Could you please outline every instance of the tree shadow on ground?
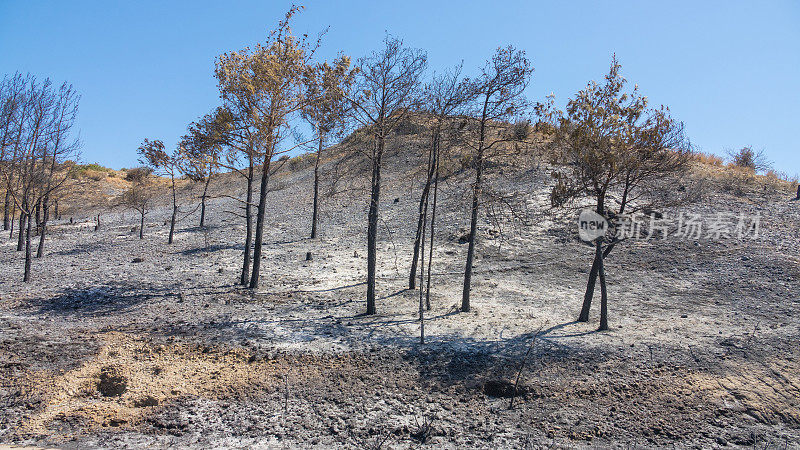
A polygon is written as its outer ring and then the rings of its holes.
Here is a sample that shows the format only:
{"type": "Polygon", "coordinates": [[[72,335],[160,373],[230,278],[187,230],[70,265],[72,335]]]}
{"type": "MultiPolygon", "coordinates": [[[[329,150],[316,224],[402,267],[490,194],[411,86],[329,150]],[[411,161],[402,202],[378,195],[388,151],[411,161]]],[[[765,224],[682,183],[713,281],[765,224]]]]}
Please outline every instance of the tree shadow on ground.
{"type": "Polygon", "coordinates": [[[91,253],[100,248],[101,244],[97,242],[91,242],[89,243],[85,243],[77,244],[74,248],[70,249],[61,250],[49,253],[53,255],[66,256],[72,256],[91,253]]]}
{"type": "Polygon", "coordinates": [[[215,244],[207,246],[201,246],[181,251],[180,253],[185,256],[189,256],[209,252],[215,252],[223,250],[240,250],[242,246],[234,244],[215,244]]]}
{"type": "Polygon", "coordinates": [[[90,317],[88,316],[104,316],[123,312],[151,299],[169,296],[178,291],[169,287],[144,287],[140,284],[120,283],[108,283],[103,285],[88,287],[62,289],[59,294],[53,297],[36,299],[29,302],[29,306],[38,307],[39,313],[90,317]]]}

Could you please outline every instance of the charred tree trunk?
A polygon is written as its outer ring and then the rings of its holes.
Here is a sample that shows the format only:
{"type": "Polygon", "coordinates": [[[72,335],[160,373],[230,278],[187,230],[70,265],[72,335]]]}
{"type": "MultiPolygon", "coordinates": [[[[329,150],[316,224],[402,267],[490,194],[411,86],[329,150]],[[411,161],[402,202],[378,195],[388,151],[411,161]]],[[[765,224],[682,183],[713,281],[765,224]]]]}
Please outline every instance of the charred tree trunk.
{"type": "Polygon", "coordinates": [[[588,322],[591,303],[594,293],[595,286],[601,263],[602,255],[602,245],[599,240],[595,244],[595,255],[588,279],[587,286],[581,311],[578,320],[580,322],[588,322]]]}
{"type": "Polygon", "coordinates": [[[419,297],[419,309],[420,331],[420,344],[425,344],[424,323],[424,296],[425,286],[424,282],[425,268],[424,254],[425,248],[425,237],[427,221],[427,213],[428,203],[426,200],[423,210],[423,214],[422,218],[423,220],[421,232],[422,237],[419,249],[423,256],[420,262],[420,271],[419,276],[420,280],[419,297]]]}
{"type": "Polygon", "coordinates": [[[604,258],[602,252],[598,252],[599,254],[599,274],[601,289],[601,309],[600,324],[598,330],[603,331],[608,329],[607,304],[607,291],[605,274],[604,267],[604,258]]]}
{"type": "Polygon", "coordinates": [[[423,231],[424,226],[423,209],[427,207],[432,177],[434,169],[433,158],[433,154],[435,150],[437,137],[434,136],[431,150],[429,154],[428,164],[426,172],[426,180],[421,195],[418,210],[418,220],[413,249],[412,259],[409,277],[409,290],[415,289],[415,284],[418,261],[420,257],[420,249],[421,241],[425,239],[425,235],[423,231]]]}
{"type": "Polygon", "coordinates": [[[615,246],[615,243],[610,243],[598,258],[596,253],[590,272],[588,280],[582,308],[578,320],[580,322],[588,322],[591,303],[594,293],[599,272],[600,263],[600,259],[606,259],[615,246]]]}
{"type": "Polygon", "coordinates": [[[29,217],[27,224],[25,234],[25,256],[24,271],[23,282],[30,282],[31,268],[31,262],[32,258],[31,249],[31,244],[32,222],[29,217]]]}
{"type": "Polygon", "coordinates": [[[210,171],[205,183],[203,193],[201,197],[201,204],[200,221],[199,225],[201,228],[205,227],[206,206],[206,202],[207,194],[209,186],[211,179],[211,174],[210,171]]]}
{"type": "Polygon", "coordinates": [[[266,209],[266,201],[272,156],[274,149],[274,143],[270,143],[269,149],[265,154],[260,185],[259,200],[257,211],[255,234],[254,238],[253,261],[252,270],[249,285],[250,289],[255,289],[258,287],[260,275],[260,266],[262,249],[264,225],[266,209]]]}
{"type": "Polygon", "coordinates": [[[60,220],[61,218],[60,214],[59,213],[59,203],[57,198],[54,202],[54,216],[56,220],[60,220]]]}
{"type": "Polygon", "coordinates": [[[253,235],[252,224],[252,201],[253,193],[254,165],[251,158],[248,168],[247,187],[245,209],[246,235],[244,250],[244,258],[240,282],[242,286],[247,286],[249,284],[250,274],[251,244],[253,235]]]}
{"type": "Polygon", "coordinates": [[[376,284],[377,239],[379,212],[379,206],[381,182],[381,171],[382,157],[385,143],[384,136],[378,135],[376,145],[376,152],[373,158],[372,165],[371,194],[368,216],[367,251],[367,315],[372,315],[376,314],[375,292],[376,284]]]}
{"type": "Polygon", "coordinates": [[[484,98],[483,107],[481,116],[476,163],[476,174],[475,183],[473,187],[473,194],[471,212],[471,217],[468,249],[463,288],[462,297],[461,311],[466,312],[470,311],[470,303],[471,281],[476,240],[479,201],[481,192],[482,174],[484,163],[484,145],[486,137],[486,131],[487,113],[490,95],[486,94],[484,98]]]}
{"type": "Polygon", "coordinates": [[[171,218],[170,223],[170,229],[168,239],[168,244],[173,244],[174,231],[176,222],[176,218],[178,211],[176,190],[174,176],[172,176],[172,186],[173,206],[171,218]]]}
{"type": "Polygon", "coordinates": [[[27,205],[24,201],[20,211],[18,227],[18,236],[17,251],[21,251],[24,249],[24,245],[26,224],[29,220],[28,215],[24,211],[26,207],[27,209],[27,205]]]}
{"type": "Polygon", "coordinates": [[[14,228],[14,220],[16,213],[16,204],[12,204],[12,206],[10,218],[9,222],[10,222],[9,234],[9,238],[12,239],[13,238],[14,228]]]}
{"type": "Polygon", "coordinates": [[[96,219],[95,230],[95,231],[99,231],[99,230],[101,226],[100,214],[98,213],[95,218],[96,219]]]}
{"type": "Polygon", "coordinates": [[[798,185],[797,190],[796,200],[800,200],[800,185],[798,185]]]}
{"type": "Polygon", "coordinates": [[[311,239],[315,239],[317,235],[318,209],[319,172],[319,167],[323,145],[323,139],[320,135],[318,149],[314,169],[313,203],[312,220],[311,239]]]}
{"type": "MultiPolygon", "coordinates": [[[[10,191],[7,187],[5,194],[4,210],[3,223],[3,230],[5,231],[9,230],[10,225],[10,221],[14,221],[12,216],[9,220],[10,204],[10,191]]],[[[798,192],[800,195],[800,190],[798,192]]]]}
{"type": "Polygon", "coordinates": [[[36,257],[39,258],[43,257],[45,239],[47,231],[47,224],[49,220],[49,201],[47,197],[45,197],[42,208],[43,214],[41,226],[40,231],[40,237],[37,250],[36,257]]]}
{"type": "Polygon", "coordinates": [[[470,302],[471,280],[476,241],[479,201],[481,189],[483,164],[483,149],[480,148],[478,154],[475,183],[473,187],[473,192],[471,212],[471,217],[467,256],[462,297],[461,311],[466,312],[470,311],[470,302]]]}
{"type": "Polygon", "coordinates": [[[35,211],[34,218],[35,216],[36,233],[40,235],[41,227],[41,200],[36,203],[35,207],[35,211]]]}
{"type": "Polygon", "coordinates": [[[434,154],[435,164],[435,172],[433,184],[433,201],[430,222],[430,240],[428,260],[428,268],[426,292],[426,308],[429,312],[431,308],[430,297],[432,261],[434,242],[434,233],[438,193],[439,167],[439,150],[437,145],[436,153],[434,154]]]}
{"type": "Polygon", "coordinates": [[[140,212],[140,219],[139,238],[143,240],[143,232],[145,224],[145,211],[143,210],[141,211],[140,212]]]}

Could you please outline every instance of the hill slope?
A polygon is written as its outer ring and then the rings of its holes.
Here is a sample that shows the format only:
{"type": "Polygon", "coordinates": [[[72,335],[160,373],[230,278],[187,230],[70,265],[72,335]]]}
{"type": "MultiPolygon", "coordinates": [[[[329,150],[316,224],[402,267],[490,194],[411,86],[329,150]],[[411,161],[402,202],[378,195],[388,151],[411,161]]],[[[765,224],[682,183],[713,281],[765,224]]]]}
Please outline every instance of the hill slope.
{"type": "MultiPolygon", "coordinates": [[[[593,250],[576,239],[573,214],[549,210],[550,176],[537,152],[527,152],[488,168],[489,184],[494,191],[517,194],[517,216],[497,208],[495,218],[482,211],[471,313],[458,313],[466,245],[458,243],[468,224],[466,201],[471,174],[452,159],[453,171],[440,190],[431,311],[426,313],[427,345],[418,345],[417,292],[405,291],[421,181],[419,149],[425,137],[410,134],[390,149],[386,167],[379,246],[378,315],[363,317],[367,205],[363,177],[342,177],[333,197],[323,198],[320,239],[310,240],[312,168],[285,166],[275,177],[269,199],[261,289],[254,293],[236,287],[245,225],[235,214],[243,185],[234,173],[221,176],[213,183],[208,230],[196,229],[196,211],[183,219],[174,245],[166,246],[166,203],[151,213],[143,241],[133,232],[135,213],[117,209],[105,213],[100,232],[65,220],[54,226],[46,259],[35,261],[34,283],[21,284],[21,261],[7,237],[0,244],[0,259],[6,270],[0,283],[0,333],[4,411],[0,416],[0,440],[46,444],[72,443],[79,446],[170,445],[209,446],[300,445],[364,447],[377,442],[408,448],[421,441],[437,447],[521,447],[526,445],[709,446],[730,442],[741,445],[797,443],[800,438],[800,348],[800,294],[797,283],[800,272],[800,212],[786,191],[758,190],[740,198],[711,186],[701,202],[678,211],[662,211],[668,219],[683,213],[711,217],[720,212],[761,218],[758,238],[637,240],[620,248],[608,260],[611,331],[596,333],[596,306],[590,323],[576,323],[593,250]],[[515,408],[508,410],[510,383],[521,376],[515,408]],[[121,379],[125,386],[120,395],[103,390],[121,379]]],[[[342,169],[334,156],[322,165],[325,174],[342,169]]],[[[72,212],[90,217],[96,209],[77,206],[72,212]]]]}

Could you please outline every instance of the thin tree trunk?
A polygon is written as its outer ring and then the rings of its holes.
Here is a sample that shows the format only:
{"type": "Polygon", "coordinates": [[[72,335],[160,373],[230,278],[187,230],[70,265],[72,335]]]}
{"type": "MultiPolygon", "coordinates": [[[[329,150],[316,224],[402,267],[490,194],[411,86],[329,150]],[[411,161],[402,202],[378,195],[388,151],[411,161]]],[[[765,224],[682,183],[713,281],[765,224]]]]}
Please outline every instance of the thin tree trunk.
{"type": "Polygon", "coordinates": [[[249,286],[252,289],[257,289],[260,276],[260,266],[262,249],[264,225],[266,209],[266,201],[272,155],[274,150],[274,143],[270,143],[264,159],[263,163],[258,205],[254,240],[253,261],[253,267],[250,279],[249,286]]]}
{"type": "Polygon", "coordinates": [[[426,292],[426,308],[429,312],[431,309],[430,297],[431,279],[432,261],[434,242],[434,234],[436,213],[438,194],[439,166],[439,150],[438,145],[434,156],[435,162],[435,172],[433,188],[433,200],[430,223],[430,240],[428,260],[428,268],[426,292]]]}
{"type": "Polygon", "coordinates": [[[409,290],[415,289],[415,284],[418,261],[420,254],[420,248],[421,240],[426,239],[422,230],[424,226],[423,211],[424,205],[427,204],[434,167],[432,160],[434,149],[436,145],[436,137],[434,137],[431,150],[429,156],[426,174],[426,181],[421,194],[418,210],[418,220],[413,249],[412,259],[409,277],[409,290]]]}
{"type": "Polygon", "coordinates": [[[468,312],[470,308],[471,280],[476,240],[479,201],[481,189],[484,153],[484,145],[486,134],[487,111],[489,100],[489,96],[487,93],[484,98],[484,103],[481,118],[477,154],[475,183],[473,187],[473,192],[470,229],[467,259],[466,263],[462,298],[461,311],[468,312]]]}
{"type": "Polygon", "coordinates": [[[253,232],[252,227],[252,206],[254,171],[254,165],[251,157],[248,168],[247,187],[245,208],[246,236],[244,250],[244,258],[240,282],[242,286],[247,286],[249,283],[250,273],[251,245],[253,232]]]}
{"type": "Polygon", "coordinates": [[[54,216],[56,220],[60,220],[61,218],[60,214],[59,213],[59,203],[57,198],[54,202],[54,216]]]}
{"type": "Polygon", "coordinates": [[[602,252],[599,252],[599,274],[601,289],[601,313],[599,331],[608,330],[607,304],[607,291],[603,257],[602,252]]]}
{"type": "Polygon", "coordinates": [[[211,173],[210,171],[205,183],[203,193],[201,197],[201,202],[200,223],[199,225],[202,229],[205,225],[206,205],[207,194],[211,178],[211,173]]]}
{"type": "Polygon", "coordinates": [[[170,229],[168,239],[168,244],[172,244],[173,240],[176,218],[178,211],[176,191],[174,176],[172,176],[172,186],[173,202],[173,206],[171,218],[170,223],[170,229]]]}
{"type": "Polygon", "coordinates": [[[800,185],[798,185],[797,190],[796,200],[800,200],[800,185]]]}
{"type": "Polygon", "coordinates": [[[425,244],[425,236],[427,220],[427,212],[428,202],[425,201],[423,217],[423,222],[421,232],[422,238],[420,244],[420,251],[423,256],[420,262],[420,271],[419,275],[420,279],[419,298],[419,309],[420,331],[420,344],[425,344],[424,331],[424,294],[423,296],[425,286],[424,282],[425,266],[424,256],[425,244]]]}
{"type": "Polygon", "coordinates": [[[143,209],[140,213],[141,214],[140,221],[139,238],[142,239],[143,239],[143,232],[145,224],[144,219],[145,221],[145,213],[143,209]]]}
{"type": "Polygon", "coordinates": [[[372,315],[376,314],[375,292],[377,252],[377,243],[378,221],[381,180],[381,171],[382,157],[384,146],[384,137],[381,135],[377,137],[376,147],[376,151],[373,161],[371,187],[371,196],[368,214],[367,255],[367,315],[372,315]]]}
{"type": "MultiPolygon", "coordinates": [[[[419,250],[421,255],[420,262],[420,271],[419,276],[420,280],[419,297],[419,308],[420,330],[420,343],[425,344],[424,337],[424,297],[425,285],[424,281],[425,271],[425,263],[424,259],[425,249],[425,242],[428,206],[427,195],[424,204],[422,218],[422,227],[420,231],[420,246],[419,250]]],[[[432,166],[432,151],[428,163],[431,168],[432,166]]]]}
{"type": "Polygon", "coordinates": [[[35,206],[35,211],[34,218],[35,216],[36,233],[40,235],[41,225],[41,200],[38,200],[35,206]]]}
{"type": "MultiPolygon", "coordinates": [[[[578,320],[580,322],[588,322],[590,308],[599,271],[599,259],[596,253],[590,272],[585,293],[583,304],[578,320]]],[[[602,253],[602,259],[607,258],[616,245],[615,243],[610,243],[602,253]]]]}
{"type": "Polygon", "coordinates": [[[16,204],[12,204],[12,207],[10,219],[10,231],[9,238],[11,239],[13,238],[14,228],[14,220],[16,213],[16,204]]]}
{"type": "Polygon", "coordinates": [[[31,268],[31,242],[32,222],[29,217],[27,221],[25,236],[25,254],[24,273],[23,282],[30,282],[31,268]]]}
{"type": "Polygon", "coordinates": [[[47,224],[49,220],[49,201],[46,195],[42,204],[43,216],[41,226],[41,231],[36,255],[37,259],[43,257],[45,238],[47,230],[47,224]]]}
{"type": "Polygon", "coordinates": [[[27,206],[26,202],[23,202],[23,206],[21,207],[20,214],[19,223],[18,238],[17,251],[22,251],[24,248],[24,244],[26,224],[29,220],[28,214],[25,214],[24,210],[27,206]]]}
{"type": "Polygon", "coordinates": [[[313,205],[311,237],[312,239],[316,238],[317,234],[318,208],[318,198],[319,176],[319,167],[323,145],[323,138],[320,134],[319,140],[319,144],[314,169],[313,205]]]}
{"type": "Polygon", "coordinates": [[[580,322],[588,322],[590,309],[600,265],[599,262],[602,255],[601,245],[599,241],[595,243],[596,248],[592,266],[590,272],[584,297],[582,308],[578,320],[580,322]]]}
{"type": "MultiPolygon", "coordinates": [[[[9,216],[10,202],[10,191],[7,186],[5,194],[4,210],[3,225],[3,230],[5,231],[9,230],[10,224],[9,216]]],[[[11,219],[13,222],[13,217],[11,219]]],[[[797,191],[800,193],[800,190],[797,191]]]]}
{"type": "Polygon", "coordinates": [[[473,189],[473,193],[471,213],[471,218],[467,259],[465,269],[464,283],[463,287],[461,311],[466,312],[470,311],[470,302],[471,280],[476,240],[480,190],[481,190],[483,159],[483,149],[479,149],[476,173],[476,180],[473,189]]]}

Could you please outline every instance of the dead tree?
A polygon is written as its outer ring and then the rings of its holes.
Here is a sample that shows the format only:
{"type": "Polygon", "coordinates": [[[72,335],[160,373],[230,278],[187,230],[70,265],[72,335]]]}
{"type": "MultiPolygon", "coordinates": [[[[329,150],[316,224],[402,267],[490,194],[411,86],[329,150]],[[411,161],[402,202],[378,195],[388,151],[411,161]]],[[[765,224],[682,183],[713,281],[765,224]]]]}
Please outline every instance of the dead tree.
{"type": "Polygon", "coordinates": [[[366,152],[371,162],[371,173],[370,198],[368,214],[367,247],[367,315],[376,314],[375,289],[377,254],[377,241],[381,184],[381,169],[387,136],[407,117],[411,109],[417,105],[419,100],[420,79],[427,63],[427,56],[423,51],[404,47],[401,40],[391,37],[386,37],[382,49],[360,59],[357,66],[359,70],[351,103],[352,117],[369,132],[372,138],[371,149],[366,152]]]}
{"type": "Polygon", "coordinates": [[[37,215],[41,212],[41,220],[39,220],[39,242],[36,255],[37,259],[43,256],[45,240],[50,214],[51,199],[55,196],[69,178],[70,174],[74,167],[64,163],[70,158],[74,158],[80,147],[80,143],[77,138],[73,137],[73,128],[77,118],[78,106],[80,98],[71,85],[63,84],[58,91],[51,119],[49,136],[43,151],[44,170],[43,189],[41,197],[38,202],[37,215]]]}
{"type": "Polygon", "coordinates": [[[46,209],[48,200],[55,190],[59,189],[68,175],[68,171],[61,166],[67,157],[76,155],[79,143],[69,138],[69,130],[74,120],[78,99],[72,87],[65,83],[55,89],[48,78],[40,82],[29,76],[22,79],[22,89],[12,131],[7,132],[3,140],[3,160],[0,166],[0,174],[20,215],[18,247],[25,250],[25,260],[23,281],[29,281],[31,276],[32,255],[31,240],[35,218],[41,239],[38,254],[42,254],[44,241],[46,217],[42,217],[42,207],[46,209]]]}
{"type": "MultiPolygon", "coordinates": [[[[461,65],[439,76],[434,75],[433,79],[425,88],[423,97],[424,101],[424,110],[433,117],[433,126],[431,127],[430,146],[428,150],[428,162],[426,170],[426,176],[419,202],[417,227],[414,241],[409,280],[409,290],[415,289],[417,267],[420,257],[420,246],[425,237],[424,230],[431,186],[438,177],[439,160],[445,134],[453,124],[453,116],[463,113],[462,109],[469,101],[473,100],[474,93],[466,80],[460,80],[461,65]]],[[[431,234],[434,226],[431,221],[431,234]]]]}
{"type": "MultiPolygon", "coordinates": [[[[21,125],[25,106],[25,89],[29,79],[16,72],[12,77],[4,77],[0,84],[0,163],[6,168],[10,167],[12,157],[21,137],[22,130],[21,125]]],[[[3,182],[4,190],[3,228],[6,232],[13,227],[15,205],[11,196],[12,184],[3,182]]]]}
{"type": "Polygon", "coordinates": [[[551,145],[557,160],[562,164],[552,173],[557,182],[550,196],[554,207],[567,206],[580,199],[589,199],[593,204],[595,212],[609,219],[610,232],[594,241],[594,256],[579,321],[587,321],[597,277],[601,284],[601,314],[599,330],[608,329],[607,296],[604,262],[616,245],[625,240],[625,236],[617,233],[626,214],[677,206],[692,200],[691,189],[684,189],[685,194],[673,188],[675,184],[688,183],[684,175],[692,156],[692,152],[683,132],[683,124],[671,119],[667,107],[649,108],[647,100],[635,87],[630,93],[625,90],[626,81],[619,73],[621,67],[614,56],[610,69],[603,84],[592,82],[567,103],[565,112],[555,110],[551,96],[547,103],[537,105],[537,111],[543,121],[550,124],[551,145]]]}
{"type": "Polygon", "coordinates": [[[319,168],[322,157],[322,153],[330,138],[343,123],[348,105],[347,96],[355,75],[355,70],[350,70],[350,58],[341,54],[331,65],[327,63],[318,64],[307,71],[304,78],[306,94],[309,101],[303,110],[301,116],[313,129],[317,146],[314,168],[313,207],[311,225],[311,238],[316,239],[318,228],[319,190],[319,168]]]}
{"type": "Polygon", "coordinates": [[[527,127],[509,127],[509,123],[517,120],[525,111],[528,105],[523,93],[529,82],[533,70],[524,52],[510,47],[499,48],[493,57],[485,65],[480,76],[473,82],[472,89],[476,93],[472,108],[470,123],[471,138],[466,141],[473,150],[473,165],[475,172],[475,179],[472,188],[471,217],[462,295],[461,311],[470,311],[470,302],[471,282],[477,236],[477,226],[483,180],[483,173],[486,160],[495,151],[504,144],[521,141],[527,138],[527,133],[518,133],[518,131],[527,131],[527,127]]]}

